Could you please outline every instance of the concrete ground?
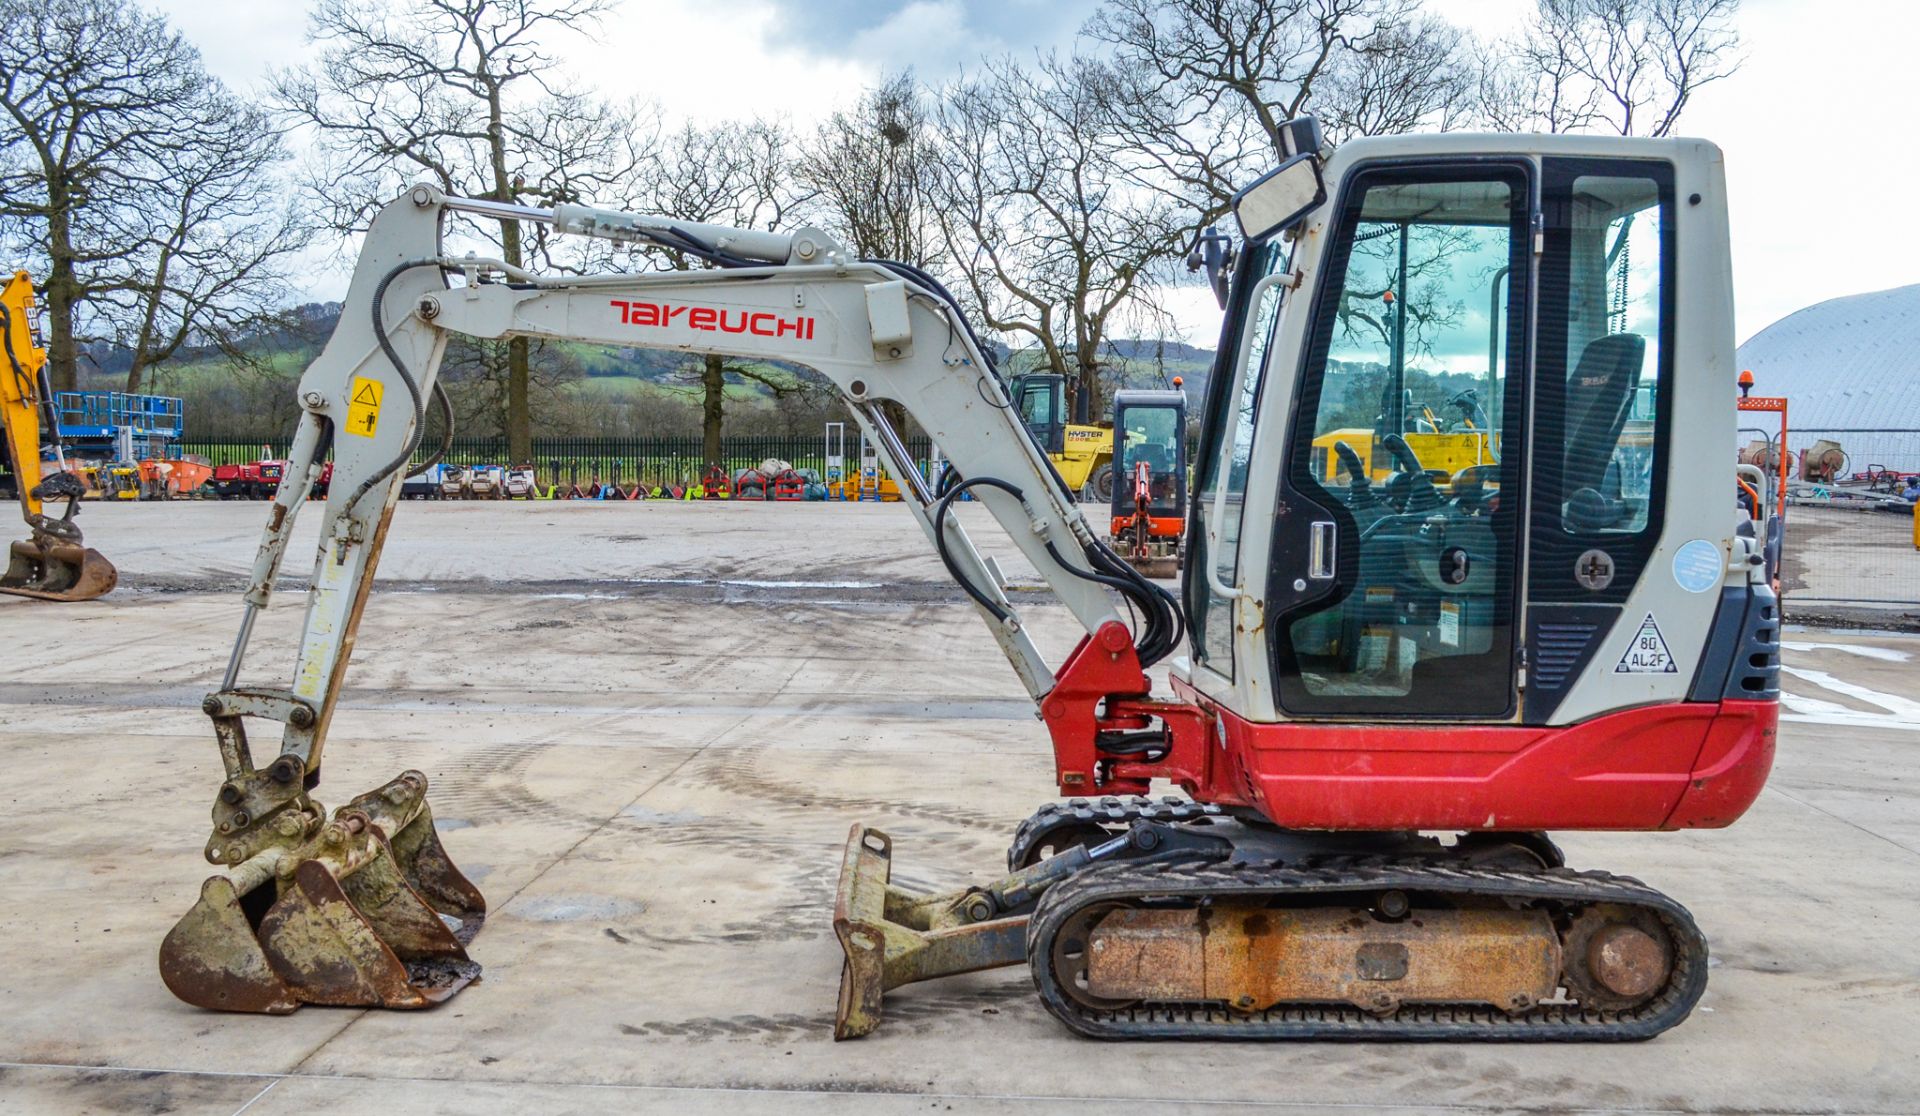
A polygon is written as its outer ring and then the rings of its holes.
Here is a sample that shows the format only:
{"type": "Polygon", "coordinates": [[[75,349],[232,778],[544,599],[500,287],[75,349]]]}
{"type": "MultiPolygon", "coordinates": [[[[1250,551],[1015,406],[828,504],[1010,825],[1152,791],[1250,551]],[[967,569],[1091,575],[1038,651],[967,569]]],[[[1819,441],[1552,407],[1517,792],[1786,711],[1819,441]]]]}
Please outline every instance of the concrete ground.
{"type": "Polygon", "coordinates": [[[1792,506],[1787,513],[1786,545],[1781,574],[1791,616],[1839,626],[1862,624],[1920,632],[1920,556],[1911,509],[1891,512],[1853,506],[1808,504],[1792,506]]]}
{"type": "MultiPolygon", "coordinates": [[[[0,602],[0,1113],[540,1112],[1040,1113],[1092,1098],[1124,1111],[1914,1112],[1920,1109],[1920,717],[1911,638],[1795,632],[1788,647],[1788,709],[1772,784],[1746,818],[1725,832],[1565,836],[1572,862],[1635,874],[1686,902],[1714,943],[1712,983],[1693,1018],[1656,1041],[1628,1046],[1102,1044],[1074,1038],[1043,1012],[1017,968],[911,987],[890,995],[883,1029],[856,1044],[829,1039],[840,958],[828,922],[841,842],[856,819],[892,832],[906,882],[943,887],[991,877],[1012,827],[1050,791],[1048,745],[1011,673],[898,507],[405,505],[401,510],[332,735],[321,799],[332,805],[413,765],[424,770],[450,853],[488,895],[493,914],[474,948],[485,979],[435,1011],[398,1014],[312,1007],[278,1018],[205,1014],[172,999],[154,969],[156,945],[210,871],[199,856],[220,765],[199,698],[216,684],[240,612],[235,594],[265,512],[259,504],[88,507],[83,524],[124,572],[124,588],[98,603],[0,602]]],[[[301,596],[289,592],[260,625],[247,678],[283,685],[301,596]]],[[[1044,650],[1058,656],[1076,635],[1062,610],[1029,609],[1044,650]]]]}

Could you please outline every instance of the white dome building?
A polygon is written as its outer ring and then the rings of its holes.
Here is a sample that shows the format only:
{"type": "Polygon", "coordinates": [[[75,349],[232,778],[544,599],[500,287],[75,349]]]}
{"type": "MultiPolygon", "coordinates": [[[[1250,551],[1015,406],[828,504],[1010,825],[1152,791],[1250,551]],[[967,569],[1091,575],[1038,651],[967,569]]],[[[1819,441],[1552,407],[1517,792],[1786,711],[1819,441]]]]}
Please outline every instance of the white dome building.
{"type": "MultiPolygon", "coordinates": [[[[1791,448],[1801,451],[1823,436],[1841,444],[1848,456],[1849,473],[1877,465],[1903,472],[1920,471],[1920,283],[1888,290],[1836,298],[1799,310],[1766,327],[1737,348],[1737,368],[1754,373],[1754,396],[1787,396],[1791,448]]],[[[1771,416],[1743,415],[1743,428],[1766,428],[1771,416]]],[[[1741,444],[1746,445],[1753,434],[1743,430],[1741,444]]]]}

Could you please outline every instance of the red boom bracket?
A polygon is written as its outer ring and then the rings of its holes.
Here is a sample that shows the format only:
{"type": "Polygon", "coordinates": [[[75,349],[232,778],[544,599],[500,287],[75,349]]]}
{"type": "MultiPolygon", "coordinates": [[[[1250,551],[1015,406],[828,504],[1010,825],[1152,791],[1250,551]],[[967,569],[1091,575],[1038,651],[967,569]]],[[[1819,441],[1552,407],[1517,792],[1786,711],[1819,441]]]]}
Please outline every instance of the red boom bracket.
{"type": "Polygon", "coordinates": [[[1172,779],[1190,794],[1205,785],[1210,725],[1203,711],[1192,704],[1151,698],[1149,681],[1139,662],[1129,630],[1120,622],[1109,622],[1081,640],[1057,674],[1054,688],[1041,700],[1040,711],[1054,743],[1057,781],[1062,795],[1145,794],[1154,778],[1172,779]],[[1142,732],[1155,729],[1157,723],[1166,737],[1163,755],[1148,761],[1135,754],[1104,755],[1098,745],[1101,732],[1142,732]]]}

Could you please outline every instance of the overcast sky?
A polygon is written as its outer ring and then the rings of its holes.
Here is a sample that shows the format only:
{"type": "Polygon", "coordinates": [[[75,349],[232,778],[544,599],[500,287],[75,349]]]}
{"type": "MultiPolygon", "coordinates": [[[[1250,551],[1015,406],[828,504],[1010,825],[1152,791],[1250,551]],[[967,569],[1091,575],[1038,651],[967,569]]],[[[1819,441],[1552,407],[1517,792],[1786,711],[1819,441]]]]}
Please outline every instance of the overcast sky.
{"type": "MultiPolygon", "coordinates": [[[[1920,4],[1909,0],[1745,0],[1739,22],[1746,62],[1735,76],[1701,90],[1682,121],[1681,132],[1713,139],[1727,154],[1732,213],[1738,337],[1742,340],[1787,313],[1826,298],[1920,282],[1920,233],[1906,212],[1880,215],[1891,199],[1906,199],[1920,180],[1920,160],[1911,95],[1920,30],[1920,4]]],[[[672,116],[712,120],[753,115],[784,115],[803,128],[850,99],[881,73],[909,66],[931,81],[949,77],[980,54],[1070,45],[1075,30],[1094,5],[1088,0],[627,0],[597,35],[551,44],[576,78],[605,92],[654,100],[672,116]]],[[[147,0],[201,47],[210,70],[239,90],[257,90],[269,69],[298,64],[305,58],[304,5],[296,0],[147,0]]],[[[1532,0],[1443,0],[1433,8],[1481,35],[1495,36],[1519,21],[1532,0]]],[[[1218,322],[1204,293],[1179,300],[1190,340],[1210,347],[1218,322]]],[[[315,281],[315,297],[338,297],[343,275],[315,281]]]]}

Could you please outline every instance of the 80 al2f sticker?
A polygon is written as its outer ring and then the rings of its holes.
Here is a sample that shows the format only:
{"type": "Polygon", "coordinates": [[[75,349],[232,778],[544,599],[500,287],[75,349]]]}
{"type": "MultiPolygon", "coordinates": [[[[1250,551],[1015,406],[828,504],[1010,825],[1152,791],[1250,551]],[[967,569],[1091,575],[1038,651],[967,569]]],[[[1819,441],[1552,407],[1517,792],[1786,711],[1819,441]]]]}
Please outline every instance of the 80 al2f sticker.
{"type": "Polygon", "coordinates": [[[1651,612],[1648,612],[1630,644],[1616,666],[1615,673],[1678,673],[1677,666],[1651,612]]]}

